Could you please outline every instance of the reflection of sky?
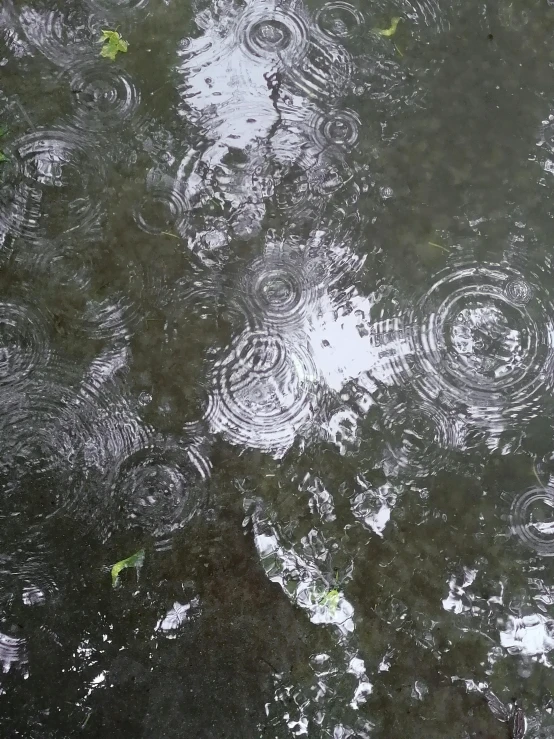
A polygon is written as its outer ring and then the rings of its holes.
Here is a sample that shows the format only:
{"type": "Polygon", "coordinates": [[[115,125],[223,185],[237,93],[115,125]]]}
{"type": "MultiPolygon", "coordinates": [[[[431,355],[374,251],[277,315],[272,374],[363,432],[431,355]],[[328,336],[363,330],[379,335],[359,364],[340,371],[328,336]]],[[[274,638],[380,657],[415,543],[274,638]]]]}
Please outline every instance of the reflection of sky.
{"type": "Polygon", "coordinates": [[[546,661],[546,654],[554,649],[554,621],[541,614],[532,614],[521,618],[509,617],[503,630],[500,631],[500,644],[512,654],[520,654],[524,656],[541,657],[546,661]]]}
{"type": "MultiPolygon", "coordinates": [[[[251,384],[237,382],[232,403],[223,404],[209,419],[211,432],[222,433],[230,442],[282,455],[319,420],[314,391],[311,406],[296,414],[296,399],[301,396],[295,380],[311,389],[319,383],[335,401],[333,413],[319,425],[344,452],[357,435],[356,424],[374,403],[382,388],[408,382],[414,376],[412,357],[426,349],[418,372],[429,375],[422,385],[421,403],[441,405],[441,393],[457,396],[454,400],[467,403],[465,418],[494,435],[493,447],[504,427],[501,390],[496,391],[494,414],[482,413],[490,386],[509,377],[525,359],[520,324],[512,323],[500,290],[505,276],[501,275],[488,304],[481,284],[491,278],[466,271],[459,305],[453,302],[451,312],[439,313],[450,305],[442,295],[424,305],[424,322],[410,325],[408,317],[394,315],[376,322],[372,317],[380,299],[376,295],[364,296],[351,287],[346,301],[322,279],[310,309],[288,325],[278,324],[276,332],[285,345],[301,351],[315,371],[308,372],[300,360],[297,365],[297,378],[284,381],[265,375],[251,384]],[[452,376],[436,379],[446,366],[445,353],[452,376]],[[295,410],[289,424],[284,410],[295,410]],[[352,439],[346,439],[344,429],[352,428],[352,439]],[[345,388],[356,384],[355,395],[345,388]]],[[[202,167],[215,174],[209,182],[235,211],[247,206],[259,227],[264,216],[267,197],[278,187],[284,171],[294,165],[311,174],[324,167],[337,148],[328,145],[315,123],[329,112],[301,86],[287,90],[287,69],[279,55],[252,55],[249,36],[255,19],[272,18],[278,6],[273,2],[248,3],[242,11],[227,7],[218,20],[206,12],[198,19],[202,34],[184,49],[180,69],[183,79],[181,113],[198,125],[207,142],[185,185],[190,202],[207,186],[202,167]],[[255,182],[252,173],[258,169],[264,174],[255,182]]],[[[300,542],[282,534],[277,521],[258,507],[252,517],[256,548],[269,579],[279,584],[291,602],[303,609],[312,623],[332,626],[345,655],[344,672],[351,672],[358,680],[350,705],[356,709],[372,691],[363,660],[356,655],[355,610],[333,578],[324,554],[329,544],[315,526],[300,542]],[[317,540],[319,556],[311,546],[317,540]]],[[[375,489],[361,478],[350,502],[350,514],[375,536],[384,537],[398,493],[389,483],[375,489]]],[[[553,646],[547,617],[509,618],[499,637],[502,648],[525,655],[546,654],[553,646]]],[[[461,575],[452,575],[442,608],[461,618],[480,615],[468,591],[478,572],[465,567],[461,575]]],[[[309,506],[322,529],[335,520],[333,496],[321,481],[312,485],[309,506]]],[[[445,423],[430,443],[461,439],[466,429],[450,434],[454,413],[445,417],[429,414],[430,425],[445,423]]],[[[318,258],[326,263],[334,248],[326,243],[326,224],[317,224],[318,258]]],[[[456,268],[439,283],[449,301],[461,271],[456,268]]],[[[219,360],[219,369],[231,370],[241,359],[229,348],[219,360]]],[[[354,247],[347,239],[341,245],[346,263],[354,247]]],[[[414,687],[417,699],[426,692],[424,687],[414,687]]],[[[289,256],[285,242],[281,256],[286,260],[289,256]]],[[[303,13],[299,4],[294,12],[303,13]]],[[[263,311],[257,318],[263,323],[263,311]]]]}
{"type": "MultiPolygon", "coordinates": [[[[236,209],[245,204],[263,200],[267,190],[267,181],[276,183],[294,162],[313,171],[324,167],[329,158],[324,151],[329,142],[318,138],[315,122],[323,116],[321,108],[305,94],[293,94],[286,90],[287,69],[301,64],[314,28],[309,26],[302,4],[283,6],[270,0],[249,3],[240,11],[229,4],[216,19],[209,11],[205,11],[196,19],[203,33],[199,38],[191,40],[182,52],[182,61],[179,70],[183,78],[182,93],[182,114],[188,120],[193,120],[200,128],[208,144],[194,170],[206,165],[212,172],[219,168],[218,187],[222,195],[236,209]],[[263,23],[274,23],[287,30],[283,50],[277,50],[263,40],[263,23]],[[241,163],[237,166],[225,165],[223,160],[230,151],[241,151],[241,163]],[[253,176],[260,168],[267,172],[267,178],[257,185],[253,176]]],[[[191,200],[205,184],[204,178],[195,176],[193,171],[186,184],[187,196],[191,200]]],[[[333,87],[332,70],[321,69],[321,86],[333,87]]],[[[256,217],[263,218],[264,209],[256,217]]]]}

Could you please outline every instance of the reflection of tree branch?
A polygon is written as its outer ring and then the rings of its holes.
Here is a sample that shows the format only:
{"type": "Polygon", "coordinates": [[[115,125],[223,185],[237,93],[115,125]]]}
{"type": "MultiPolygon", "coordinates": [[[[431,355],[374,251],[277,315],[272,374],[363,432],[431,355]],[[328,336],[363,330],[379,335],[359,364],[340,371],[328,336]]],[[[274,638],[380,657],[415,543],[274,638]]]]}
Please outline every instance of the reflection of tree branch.
{"type": "Polygon", "coordinates": [[[278,674],[279,672],[276,667],[262,656],[261,655],[260,660],[270,667],[275,674],[278,674]]]}

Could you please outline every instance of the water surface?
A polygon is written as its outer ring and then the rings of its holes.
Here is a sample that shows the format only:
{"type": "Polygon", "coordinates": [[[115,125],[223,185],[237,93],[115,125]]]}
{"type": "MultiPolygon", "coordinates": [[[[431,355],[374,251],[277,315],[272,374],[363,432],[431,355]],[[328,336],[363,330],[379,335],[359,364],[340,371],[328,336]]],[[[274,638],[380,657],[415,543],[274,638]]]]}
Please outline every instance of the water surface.
{"type": "Polygon", "coordinates": [[[236,738],[554,737],[552,653],[554,649],[554,293],[551,198],[554,185],[554,10],[546,0],[505,3],[434,0],[285,1],[79,0],[4,0],[0,12],[0,501],[0,702],[3,735],[31,738],[86,736],[236,738]],[[113,60],[101,55],[102,30],[117,30],[130,46],[113,60]],[[139,552],[144,553],[112,579],[111,566],[139,552]]]}

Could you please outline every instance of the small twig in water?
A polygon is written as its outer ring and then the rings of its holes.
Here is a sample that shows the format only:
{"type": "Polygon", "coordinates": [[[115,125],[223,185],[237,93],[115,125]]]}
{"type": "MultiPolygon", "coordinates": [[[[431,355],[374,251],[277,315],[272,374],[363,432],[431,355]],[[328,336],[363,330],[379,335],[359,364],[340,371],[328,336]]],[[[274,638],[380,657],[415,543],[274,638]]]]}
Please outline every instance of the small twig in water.
{"type": "Polygon", "coordinates": [[[92,709],[90,709],[88,714],[84,722],[81,727],[82,731],[83,730],[85,729],[92,714],[92,709]]]}

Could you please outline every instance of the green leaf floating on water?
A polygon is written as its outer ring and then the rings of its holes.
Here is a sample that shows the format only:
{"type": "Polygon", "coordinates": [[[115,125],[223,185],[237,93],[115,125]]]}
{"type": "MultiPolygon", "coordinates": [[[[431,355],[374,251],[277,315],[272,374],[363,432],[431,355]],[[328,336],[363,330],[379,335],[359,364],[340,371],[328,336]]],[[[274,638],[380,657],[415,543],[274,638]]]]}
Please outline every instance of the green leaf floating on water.
{"type": "Polygon", "coordinates": [[[128,49],[128,42],[124,40],[118,32],[113,30],[106,30],[102,29],[102,37],[99,41],[103,44],[100,55],[113,61],[115,60],[118,53],[121,52],[126,53],[128,49]]]}
{"type": "Polygon", "coordinates": [[[393,36],[396,32],[399,23],[401,19],[400,17],[393,17],[391,20],[391,24],[388,28],[384,29],[374,28],[374,32],[384,37],[388,37],[389,38],[393,36]]]}
{"type": "Polygon", "coordinates": [[[145,554],[145,550],[142,549],[132,555],[114,564],[111,570],[112,584],[114,588],[118,586],[119,573],[124,569],[132,567],[136,568],[138,573],[144,562],[145,554]]]}

